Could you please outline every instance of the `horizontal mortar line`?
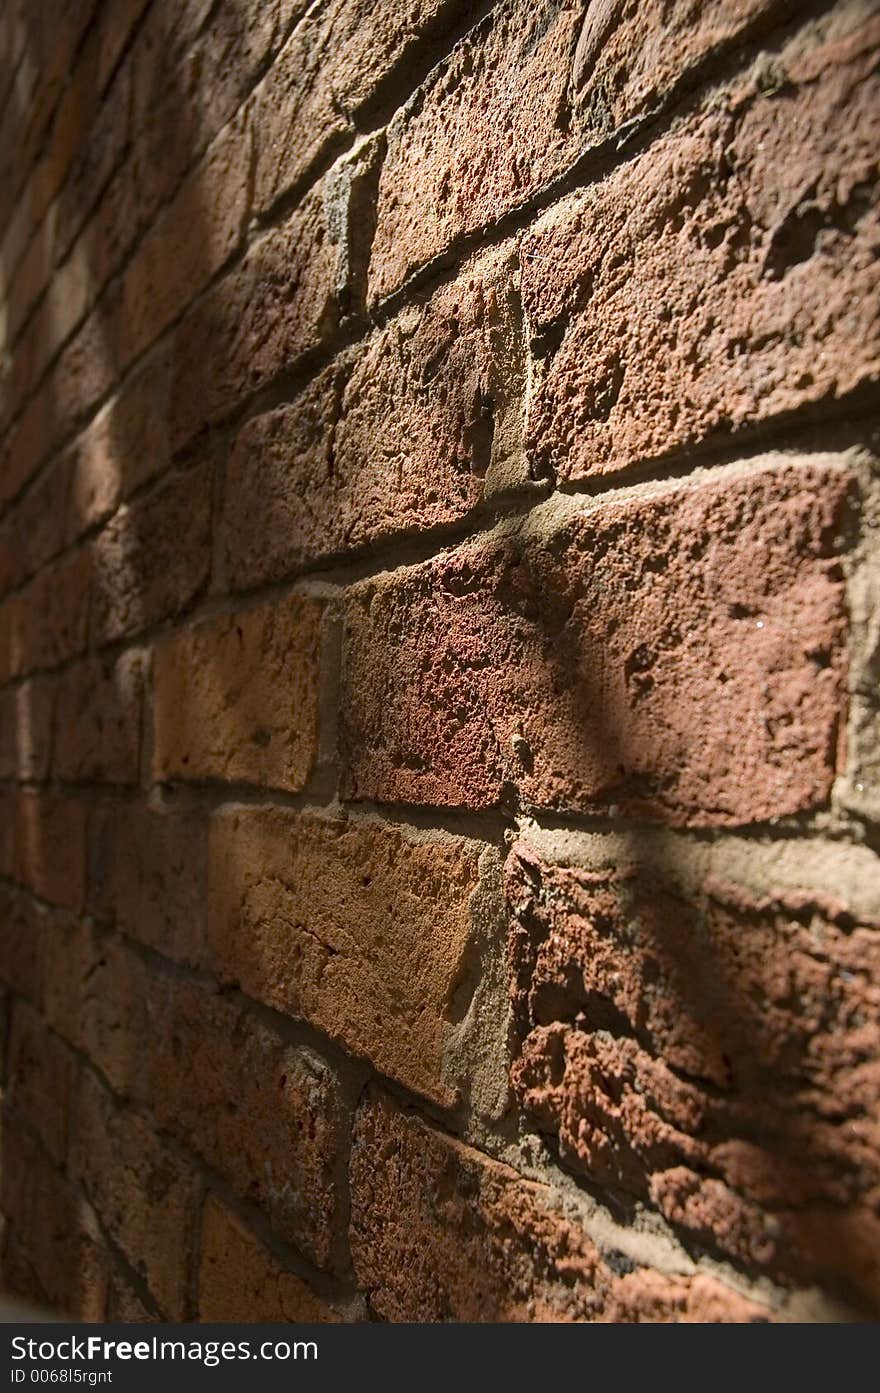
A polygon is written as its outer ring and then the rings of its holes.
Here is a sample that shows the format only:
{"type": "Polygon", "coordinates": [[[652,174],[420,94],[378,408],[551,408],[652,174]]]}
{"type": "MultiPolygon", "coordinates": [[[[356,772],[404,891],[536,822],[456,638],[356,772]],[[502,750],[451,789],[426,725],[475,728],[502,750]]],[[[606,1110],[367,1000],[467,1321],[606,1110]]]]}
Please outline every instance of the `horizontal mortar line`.
{"type": "MultiPolygon", "coordinates": [[[[173,201],[183,184],[201,161],[208,148],[235,120],[250,100],[253,92],[299,23],[306,18],[305,14],[287,26],[280,37],[273,56],[267,56],[258,67],[252,87],[238,103],[228,118],[203,147],[193,154],[174,190],[163,198],[157,206],[154,217],[137,239],[138,246],[160,212],[173,201]]],[[[85,221],[95,213],[111,181],[125,166],[132,145],[143,137],[149,126],[148,121],[132,132],[118,160],[112,167],[100,191],[85,210],[83,222],[64,257],[56,263],[56,269],[63,267],[71,257],[85,227],[85,221]]],[[[131,28],[110,72],[105,80],[102,99],[106,94],[146,25],[151,6],[147,4],[131,28]]],[[[191,43],[196,44],[202,38],[221,5],[215,1],[192,35],[191,43]]],[[[67,191],[73,165],[54,195],[53,203],[67,191]]],[[[45,142],[39,149],[27,177],[37,168],[45,150],[45,142]]],[[[187,48],[174,72],[175,77],[179,76],[192,48],[187,48]]],[[[93,122],[80,148],[88,148],[94,131],[93,122]]],[[[10,278],[27,252],[26,248],[20,258],[5,273],[10,278]]],[[[100,11],[96,10],[86,29],[89,30],[97,21],[100,11]]],[[[45,293],[45,287],[28,314],[28,318],[45,293]]],[[[325,0],[314,0],[308,13],[325,0]]],[[[20,327],[13,344],[17,341],[26,319],[20,327]]],[[[126,264],[130,258],[128,252],[120,265],[126,264]]],[[[100,103],[96,108],[96,120],[102,108],[100,103]]],[[[68,81],[73,81],[73,68],[68,81]]],[[[49,127],[56,112],[54,108],[49,127]]],[[[100,295],[105,287],[100,287],[100,295]]]]}
{"type": "MultiPolygon", "coordinates": [[[[14,796],[54,796],[87,801],[91,807],[115,803],[133,807],[152,808],[158,815],[173,816],[175,812],[205,812],[206,818],[227,806],[292,812],[320,820],[369,824],[372,819],[395,827],[485,842],[497,848],[531,824],[540,831],[626,837],[665,835],[696,845],[738,840],[764,846],[791,844],[817,839],[858,849],[866,848],[861,820],[828,804],[816,809],[753,822],[712,826],[689,826],[612,814],[598,805],[594,812],[578,810],[564,812],[534,805],[517,809],[497,805],[486,809],[352,799],[315,803],[308,794],[294,794],[254,784],[214,781],[182,780],[154,783],[147,787],[92,781],[48,780],[42,783],[26,783],[2,778],[0,792],[14,796]]],[[[27,885],[0,874],[0,881],[17,886],[39,899],[27,885]]],[[[60,908],[45,900],[46,907],[60,908]]]]}
{"type": "MultiPolygon", "coordinates": [[[[666,455],[631,463],[618,471],[577,480],[563,480],[555,485],[558,494],[582,494],[597,498],[638,482],[680,478],[699,467],[728,462],[733,451],[746,456],[774,446],[797,449],[807,432],[820,432],[844,421],[851,444],[861,422],[868,428],[876,426],[876,393],[872,384],[863,384],[833,401],[806,402],[791,410],[725,435],[719,432],[713,439],[679,447],[666,455]]],[[[353,549],[348,557],[339,552],[339,567],[355,568],[382,546],[401,545],[429,537],[454,539],[480,523],[481,518],[496,516],[501,508],[520,511],[530,496],[552,487],[548,481],[535,480],[482,500],[462,518],[421,532],[416,525],[400,530],[386,542],[368,543],[353,549]]],[[[251,416],[246,407],[237,419],[209,435],[198,454],[181,453],[166,469],[144,481],[121,500],[114,511],[88,527],[72,541],[48,558],[57,562],[100,534],[120,511],[159,491],[166,480],[180,476],[213,456],[219,439],[229,437],[251,416]]],[[[50,456],[6,508],[10,513],[27,493],[40,486],[44,473],[63,456],[64,450],[50,456]]],[[[289,576],[333,569],[321,560],[289,576]]],[[[23,590],[40,568],[4,593],[10,596],[23,590]]],[[[261,389],[262,409],[275,409],[278,402],[266,403],[266,389],[261,389]]]]}
{"type": "MultiPolygon", "coordinates": [[[[289,1047],[315,1054],[331,1068],[344,1091],[351,1122],[369,1089],[378,1087],[391,1095],[407,1109],[419,1112],[425,1120],[463,1141],[470,1121],[469,1109],[464,1099],[446,1107],[384,1072],[368,1056],[350,1048],[304,1017],[295,1016],[245,992],[241,987],[218,981],[209,968],[198,968],[167,956],[117,926],[114,930],[154,972],[171,980],[181,981],[233,1002],[249,1017],[260,1022],[289,1047]]],[[[502,1146],[506,1140],[500,1133],[496,1140],[502,1146]]]]}
{"type": "MultiPolygon", "coordinates": [[[[208,590],[178,617],[194,618],[228,612],[236,602],[245,607],[262,599],[280,598],[310,585],[347,586],[408,566],[420,565],[457,546],[489,537],[493,529],[507,521],[525,520],[554,499],[588,502],[591,509],[618,502],[627,492],[649,484],[687,484],[730,468],[753,466],[759,473],[763,455],[776,453],[792,455],[774,467],[812,467],[811,454],[821,453],[842,456],[848,449],[879,444],[870,437],[880,430],[874,388],[868,384],[828,404],[807,404],[745,430],[679,449],[676,453],[635,462],[617,471],[569,481],[528,481],[483,499],[460,518],[425,529],[414,524],[385,538],[320,558],[277,579],[225,591],[208,590]]],[[[18,584],[3,593],[2,600],[20,596],[41,572],[91,545],[121,512],[160,494],[169,481],[183,477],[212,458],[209,446],[205,457],[171,464],[166,470],[150,478],[119,503],[115,511],[88,528],[18,584]]],[[[147,641],[178,626],[170,615],[131,633],[96,644],[90,639],[88,654],[109,654],[147,641]]],[[[9,685],[21,683],[33,675],[64,671],[78,660],[69,660],[12,678],[9,685]]]]}
{"type": "MultiPolygon", "coordinates": [[[[53,349],[49,364],[59,358],[61,349],[71,340],[110,285],[125,272],[150,231],[166,209],[171,206],[189,178],[204,161],[210,149],[236,122],[295,29],[314,10],[326,0],[314,0],[308,12],[284,30],[274,54],[266,56],[256,70],[252,85],[214,135],[192,155],[175,187],[158,202],[150,220],[139,233],[110,277],[98,288],[96,296],[66,335],[53,349]]],[[[112,181],[125,167],[132,148],[147,132],[149,123],[145,123],[132,134],[117,162],[113,166],[99,192],[86,209],[82,223],[63,258],[54,264],[54,273],[60,272],[77,252],[77,248],[86,231],[87,222],[95,215],[112,181]]],[[[7,346],[11,352],[48,293],[48,280],[29,308],[14,337],[7,346]]],[[[144,23],[149,9],[147,5],[135,25],[105,85],[105,90],[109,87],[126,54],[144,23]]],[[[193,36],[193,42],[198,42],[219,7],[216,2],[193,36]]],[[[4,269],[5,280],[10,280],[27,253],[26,249],[8,271],[4,269]]],[[[70,176],[66,175],[49,208],[64,194],[70,176]]],[[[92,132],[91,128],[85,142],[87,147],[92,132]]],[[[48,213],[48,208],[38,226],[42,225],[48,213]]]]}
{"type": "MultiPolygon", "coordinates": [[[[282,194],[276,202],[286,204],[282,213],[274,207],[255,220],[249,209],[249,226],[245,228],[239,243],[209,281],[152,343],[157,344],[190,308],[195,305],[238,264],[242,264],[254,246],[283,225],[329,170],[363,140],[365,135],[353,123],[350,130],[330,137],[296,185],[282,194]]],[[[314,4],[289,30],[272,57],[265,60],[249,91],[211,138],[192,158],[174,189],[159,202],[149,223],[144,227],[111,276],[99,289],[89,308],[54,347],[35,385],[19,405],[5,428],[5,432],[12,429],[66,347],[116,282],[121,280],[150,231],[166,209],[171,206],[188,179],[204,161],[209,150],[236,122],[275,63],[294,32],[324,0],[315,0],[314,4]]],[[[133,135],[84,215],[84,222],[57,268],[62,268],[72,256],[85,228],[85,220],[94,214],[113,178],[124,168],[132,143],[146,131],[146,125],[133,135]]],[[[9,346],[14,347],[37,305],[41,303],[48,290],[48,282],[9,346]]],[[[468,19],[467,28],[457,31],[452,46],[475,25],[468,19]]],[[[489,0],[483,7],[487,14],[498,0],[489,0]]],[[[66,178],[55,198],[62,194],[66,186],[66,178]]],[[[205,24],[194,37],[199,38],[205,24]]],[[[252,147],[251,162],[256,158],[252,147]]]]}
{"type": "MultiPolygon", "coordinates": [[[[510,238],[568,193],[589,186],[616,168],[623,166],[653,143],[658,127],[719,76],[699,65],[692,75],[692,85],[659,105],[653,111],[635,119],[578,158],[574,165],[543,189],[492,224],[462,237],[420,269],[380,305],[359,319],[366,326],[362,338],[384,325],[413,293],[433,282],[444,283],[477,248],[489,250],[510,238]],[[621,156],[621,141],[623,148],[637,144],[621,156]],[[597,170],[589,174],[594,162],[597,170]]],[[[55,451],[62,454],[73,438],[84,430],[131,376],[136,374],[139,364],[174,332],[181,319],[244,261],[254,247],[278,228],[260,226],[254,239],[246,241],[163,331],[126,369],[120,382],[102,397],[55,451]]],[[[735,69],[741,69],[747,57],[735,49],[725,51],[717,61],[725,71],[732,53],[735,69]]],[[[319,358],[311,378],[351,343],[347,340],[319,358]]],[[[5,428],[10,430],[44,381],[42,377],[5,428]]],[[[783,32],[802,26],[804,18],[789,19],[775,28],[783,32]]],[[[820,0],[809,9],[821,14],[834,0],[820,0]]],[[[42,471],[41,464],[15,497],[42,471]]],[[[750,61],[755,39],[745,44],[750,61]]],[[[15,498],[0,511],[2,520],[15,498]]],[[[288,369],[278,376],[289,376],[288,369]]],[[[112,283],[102,289],[102,296],[112,283]]]]}
{"type": "MultiPolygon", "coordinates": [[[[172,1131],[159,1124],[146,1102],[133,1096],[119,1093],[90,1056],[51,1026],[42,1013],[37,1011],[44,1029],[72,1055],[83,1072],[98,1082],[99,1088],[112,1104],[117,1117],[133,1116],[148,1126],[151,1133],[203,1187],[193,1214],[195,1237],[200,1233],[205,1192],[210,1191],[218,1194],[248,1220],[255,1233],[258,1227],[249,1220],[257,1219],[270,1237],[276,1257],[282,1254],[288,1271],[305,1278],[326,1299],[343,1301],[357,1294],[332,1273],[316,1268],[307,1256],[273,1230],[266,1215],[257,1207],[235,1192],[227,1181],[197,1152],[193,1150],[172,1131]]],[[[27,1128],[55,1172],[84,1197],[102,1235],[111,1238],[87,1186],[71,1168],[72,1156],[67,1156],[64,1165],[59,1165],[48,1151],[36,1125],[28,1115],[9,1101],[9,1088],[3,1103],[27,1128]]],[[[150,1307],[161,1310],[151,1293],[150,1307]]],[[[76,1129],[78,1118],[74,1107],[73,1122],[76,1129]]],[[[118,1240],[112,1239],[112,1248],[118,1250],[118,1240]]]]}
{"type": "MultiPolygon", "coordinates": [[[[601,1192],[586,1191],[565,1172],[560,1171],[558,1163],[548,1158],[549,1171],[529,1165],[525,1170],[505,1158],[510,1138],[502,1134],[489,1133],[486,1140],[498,1142],[498,1152],[488,1151],[454,1131],[454,1120],[427,1100],[413,1094],[397,1082],[374,1071],[365,1077],[360,1093],[353,1106],[358,1106],[368,1087],[377,1086],[390,1095],[410,1114],[415,1114],[430,1126],[437,1127],[449,1137],[491,1160],[499,1161],[527,1179],[536,1180],[563,1204],[571,1200],[570,1187],[573,1182],[579,1194],[589,1196],[610,1219],[614,1230],[621,1226],[608,1214],[601,1192]]],[[[176,1154],[183,1157],[190,1170],[208,1180],[208,1187],[227,1192],[235,1202],[229,1207],[249,1213],[247,1202],[230,1189],[228,1181],[217,1175],[198,1153],[194,1153],[174,1134],[160,1127],[142,1101],[124,1097],[116,1093],[96,1064],[62,1036],[58,1036],[111,1096],[118,1109],[139,1115],[152,1126],[154,1133],[168,1143],[176,1154]]],[[[582,1211],[579,1221],[583,1229],[604,1252],[609,1246],[608,1233],[594,1233],[596,1216],[582,1211]]],[[[757,1297],[765,1303],[785,1309],[787,1292],[771,1283],[772,1293],[757,1297]]],[[[236,992],[242,1003],[275,1022],[280,1013],[236,992]]],[[[698,1244],[695,1249],[683,1248],[682,1253],[699,1268],[713,1255],[698,1244]]],[[[740,1290],[742,1274],[735,1268],[719,1274],[713,1261],[713,1270],[728,1284],[740,1290]]],[[[176,969],[180,966],[147,948],[143,955],[157,958],[164,968],[176,969]]],[[[289,1252],[297,1262],[309,1264],[297,1250],[278,1239],[279,1246],[289,1252]]],[[[270,1236],[277,1238],[261,1210],[254,1209],[255,1214],[270,1236]]],[[[278,1023],[283,1027],[291,1025],[290,1018],[280,1015],[278,1023]]],[[[208,976],[207,983],[216,990],[214,980],[208,976]]],[[[43,1017],[47,1030],[57,1034],[43,1017]]],[[[256,1225],[251,1225],[260,1238],[256,1225]]]]}
{"type": "MultiPolygon", "coordinates": [[[[148,1101],[133,1094],[120,1092],[97,1063],[83,1048],[58,1031],[48,1020],[42,1010],[22,996],[23,1003],[38,1016],[45,1031],[63,1046],[74,1058],[84,1072],[94,1079],[113,1104],[118,1113],[133,1115],[147,1124],[154,1135],[159,1138],[184,1160],[191,1171],[197,1175],[206,1176],[221,1186],[230,1185],[200,1153],[194,1150],[176,1134],[160,1123],[152,1111],[148,1101]]],[[[312,1268],[311,1261],[294,1246],[276,1234],[279,1245],[288,1248],[304,1266],[325,1278],[333,1278],[333,1273],[321,1273],[320,1269],[312,1268]]],[[[218,992],[217,982],[209,978],[214,994],[230,996],[229,992],[218,992]]],[[[238,994],[244,1002],[260,1008],[262,1004],[238,994]]],[[[165,964],[169,961],[154,953],[150,955],[165,964]]],[[[310,1048],[317,1053],[317,1048],[313,1043],[310,1048]]],[[[246,1204],[244,1197],[238,1197],[241,1203],[246,1204]]],[[[329,1058],[323,1061],[333,1067],[329,1058]]],[[[274,1016],[279,1013],[269,1012],[274,1016]]]]}
{"type": "Polygon", "coordinates": [[[433,73],[449,58],[459,43],[477,28],[496,8],[498,0],[477,0],[459,23],[444,31],[442,25],[434,40],[416,47],[416,53],[410,61],[401,63],[378,82],[378,89],[354,109],[343,113],[348,129],[331,133],[302,172],[264,208],[252,214],[249,247],[260,241],[265,233],[280,228],[337,162],[361,145],[382,133],[433,73]],[[383,98],[381,89],[390,89],[387,96],[383,98]]]}
{"type": "Polygon", "coordinates": [[[457,236],[429,261],[414,269],[400,286],[370,311],[370,318],[383,325],[414,292],[437,279],[444,279],[453,260],[457,268],[477,250],[493,247],[525,229],[538,217],[570,194],[588,188],[642,154],[669,128],[670,121],[687,110],[707,88],[718,83],[725,75],[743,70],[760,52],[758,41],[774,35],[797,31],[811,18],[833,7],[834,0],[814,0],[795,13],[754,22],[748,34],[725,45],[685,72],[655,107],[624,122],[617,130],[583,151],[566,169],[493,221],[457,236]]]}

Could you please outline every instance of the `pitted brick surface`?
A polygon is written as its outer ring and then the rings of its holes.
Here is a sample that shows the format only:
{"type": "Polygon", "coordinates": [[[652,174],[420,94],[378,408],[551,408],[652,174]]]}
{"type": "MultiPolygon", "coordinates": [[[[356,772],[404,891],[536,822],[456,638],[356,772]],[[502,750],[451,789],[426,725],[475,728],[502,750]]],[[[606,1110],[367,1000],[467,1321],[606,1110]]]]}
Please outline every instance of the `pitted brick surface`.
{"type": "Polygon", "coordinates": [[[835,540],[845,521],[846,477],[816,470],[755,473],[680,493],[597,507],[540,537],[463,548],[417,568],[364,584],[349,599],[343,692],[345,788],[348,797],[480,807],[498,804],[514,786],[528,805],[574,810],[615,805],[653,820],[709,826],[755,821],[824,803],[834,774],[844,668],[842,590],[835,540]]]}
{"type": "Polygon", "coordinates": [[[596,1184],[655,1204],[672,1223],[744,1264],[803,1281],[838,1279],[867,1304],[877,1301],[878,1282],[876,1217],[878,1076],[875,1063],[880,1024],[878,924],[858,924],[845,909],[804,894],[757,899],[732,885],[708,883],[692,897],[652,875],[625,869],[609,873],[548,864],[521,844],[508,862],[513,998],[518,1046],[512,1074],[515,1091],[533,1124],[555,1139],[562,1161],[596,1184]]]}

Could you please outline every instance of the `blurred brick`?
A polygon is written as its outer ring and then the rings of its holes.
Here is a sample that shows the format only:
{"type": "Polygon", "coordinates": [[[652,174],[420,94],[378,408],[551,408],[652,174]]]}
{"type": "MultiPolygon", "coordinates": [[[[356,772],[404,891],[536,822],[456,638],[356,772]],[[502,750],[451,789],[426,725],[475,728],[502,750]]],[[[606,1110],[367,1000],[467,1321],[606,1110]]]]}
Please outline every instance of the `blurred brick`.
{"type": "Polygon", "coordinates": [[[212,829],[209,928],[212,962],[222,979],[238,983],[244,992],[284,1012],[308,1020],[356,1053],[368,1057],[379,1070],[443,1104],[456,1100],[455,1081],[444,1076],[444,1050],[455,1014],[455,990],[462,982],[472,929],[471,912],[480,877],[481,843],[439,835],[416,837],[394,827],[306,817],[280,810],[236,810],[216,816],[212,829]]]}
{"type": "Polygon", "coordinates": [[[179,631],[157,647],[155,658],[155,720],[154,775],[158,780],[210,778],[249,782],[298,792],[306,785],[317,758],[322,603],[293,596],[283,601],[222,616],[179,631]]]}
{"type": "Polygon", "coordinates": [[[227,999],[201,987],[159,978],[149,988],[150,1096],[156,1120],[228,1180],[238,1194],[261,1207],[278,1235],[301,1248],[320,1266],[330,1266],[340,1203],[335,1177],[337,1153],[341,1144],[343,1119],[338,1086],[328,1067],[303,1050],[289,1046],[276,1032],[227,999]]]}
{"type": "Polygon", "coordinates": [[[203,1211],[200,1251],[199,1291],[199,1318],[201,1322],[310,1323],[339,1321],[339,1315],[309,1288],[301,1277],[285,1269],[243,1222],[218,1200],[212,1197],[207,1200],[203,1211]]]}

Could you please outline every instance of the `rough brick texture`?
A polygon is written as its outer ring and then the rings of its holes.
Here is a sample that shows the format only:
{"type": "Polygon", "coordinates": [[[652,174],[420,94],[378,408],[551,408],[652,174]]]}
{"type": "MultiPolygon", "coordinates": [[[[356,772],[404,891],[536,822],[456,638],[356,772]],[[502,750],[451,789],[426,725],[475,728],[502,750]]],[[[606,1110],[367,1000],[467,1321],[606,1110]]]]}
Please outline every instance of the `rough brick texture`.
{"type": "Polygon", "coordinates": [[[237,983],[248,995],[321,1028],[357,1055],[366,1055],[377,1068],[441,1102],[451,1102],[455,1095],[454,1081],[444,1077],[444,1046],[457,1013],[456,991],[463,983],[480,869],[481,845],[458,838],[413,835],[377,824],[306,818],[280,811],[260,812],[241,809],[218,817],[211,834],[209,920],[210,960],[223,980],[237,983]]]}
{"type": "Polygon", "coordinates": [[[546,865],[524,847],[514,850],[509,867],[514,1007],[520,1041],[512,1079],[525,1108],[540,1129],[556,1137],[562,1161],[602,1184],[655,1202],[672,1223],[692,1230],[744,1263],[812,1278],[817,1271],[838,1273],[875,1302],[878,1296],[877,1221],[871,1199],[878,1185],[877,1086],[879,924],[860,924],[847,909],[804,893],[757,900],[734,885],[708,883],[690,900],[673,886],[633,872],[592,872],[546,865]]]}
{"type": "Polygon", "coordinates": [[[563,523],[462,550],[352,590],[348,610],[343,701],[344,788],[350,797],[482,807],[500,803],[514,786],[526,804],[570,810],[618,804],[637,815],[695,826],[756,821],[824,803],[834,774],[844,666],[843,592],[836,553],[847,489],[846,477],[802,470],[762,474],[578,512],[563,523]]]}
{"type": "Polygon", "coordinates": [[[410,1321],[466,1320],[471,1321],[663,1321],[684,1320],[743,1321],[767,1318],[767,1314],[706,1277],[660,1276],[612,1250],[606,1257],[554,1204],[551,1191],[399,1111],[393,1103],[381,1099],[367,1104],[359,1118],[353,1149],[352,1248],[356,1271],[378,1315],[386,1319],[410,1321]]]}
{"type": "Polygon", "coordinates": [[[880,23],[870,0],[798,6],[793,0],[81,0],[0,1],[0,1286],[38,1305],[91,1321],[839,1322],[880,1316],[880,738],[878,174],[880,23]]]}

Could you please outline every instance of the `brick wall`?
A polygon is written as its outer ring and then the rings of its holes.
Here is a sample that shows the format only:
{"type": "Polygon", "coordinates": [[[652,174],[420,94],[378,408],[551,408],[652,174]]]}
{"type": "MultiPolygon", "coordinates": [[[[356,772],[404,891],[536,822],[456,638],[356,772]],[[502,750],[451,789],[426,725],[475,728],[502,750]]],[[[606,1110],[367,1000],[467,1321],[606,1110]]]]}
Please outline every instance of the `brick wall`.
{"type": "Polygon", "coordinates": [[[880,744],[876,739],[878,467],[880,16],[871,2],[460,0],[4,0],[0,9],[0,323],[0,830],[3,1273],[10,1289],[92,1319],[715,1320],[841,1319],[880,1311],[880,744]]]}

